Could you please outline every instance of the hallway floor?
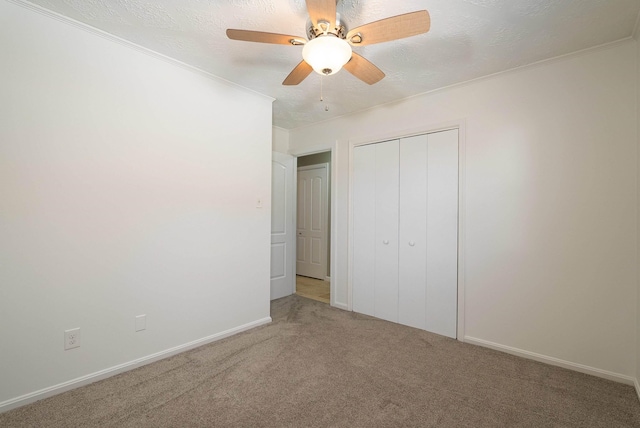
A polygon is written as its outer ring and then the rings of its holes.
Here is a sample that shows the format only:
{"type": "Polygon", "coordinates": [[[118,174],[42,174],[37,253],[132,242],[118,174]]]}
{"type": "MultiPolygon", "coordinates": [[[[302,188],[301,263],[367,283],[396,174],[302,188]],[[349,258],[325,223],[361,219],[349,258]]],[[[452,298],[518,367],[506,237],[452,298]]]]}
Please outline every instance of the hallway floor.
{"type": "Polygon", "coordinates": [[[296,275],[296,295],[329,304],[330,302],[330,284],[329,282],[308,277],[296,275]]]}

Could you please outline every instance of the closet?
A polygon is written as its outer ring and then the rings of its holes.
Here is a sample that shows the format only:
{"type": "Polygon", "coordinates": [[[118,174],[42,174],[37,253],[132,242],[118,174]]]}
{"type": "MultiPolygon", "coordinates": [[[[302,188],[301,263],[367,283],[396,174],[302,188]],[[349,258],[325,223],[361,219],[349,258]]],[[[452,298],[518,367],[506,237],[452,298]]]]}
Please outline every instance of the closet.
{"type": "Polygon", "coordinates": [[[456,338],[457,327],[458,194],[458,129],[445,131],[354,147],[353,152],[352,210],[353,216],[353,262],[352,267],[353,311],[456,338]]]}

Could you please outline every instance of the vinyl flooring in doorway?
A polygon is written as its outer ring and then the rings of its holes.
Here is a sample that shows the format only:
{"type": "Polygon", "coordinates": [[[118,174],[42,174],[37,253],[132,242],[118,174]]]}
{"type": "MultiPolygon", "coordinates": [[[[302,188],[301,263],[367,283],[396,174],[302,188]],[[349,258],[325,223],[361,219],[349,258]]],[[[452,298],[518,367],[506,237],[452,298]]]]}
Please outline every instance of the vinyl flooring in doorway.
{"type": "Polygon", "coordinates": [[[296,295],[325,303],[330,303],[330,283],[326,281],[316,279],[298,275],[296,275],[296,295]]]}

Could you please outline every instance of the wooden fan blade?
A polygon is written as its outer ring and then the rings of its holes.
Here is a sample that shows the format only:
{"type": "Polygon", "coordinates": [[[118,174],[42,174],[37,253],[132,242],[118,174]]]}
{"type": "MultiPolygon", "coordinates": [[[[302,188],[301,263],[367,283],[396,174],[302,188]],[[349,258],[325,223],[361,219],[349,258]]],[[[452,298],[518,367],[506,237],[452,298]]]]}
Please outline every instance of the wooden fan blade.
{"type": "Polygon", "coordinates": [[[334,29],[336,22],[336,0],[306,0],[306,3],[309,15],[313,25],[317,26],[319,21],[325,21],[329,22],[330,26],[329,30],[334,29]]]}
{"type": "Polygon", "coordinates": [[[350,60],[343,67],[357,78],[370,85],[375,84],[386,76],[381,70],[372,63],[357,53],[353,52],[350,60]]]}
{"type": "Polygon", "coordinates": [[[235,40],[255,42],[275,44],[296,45],[301,45],[306,43],[306,39],[302,37],[257,31],[231,29],[227,29],[226,32],[228,38],[235,40]]]}
{"type": "Polygon", "coordinates": [[[423,10],[392,17],[370,23],[350,30],[347,35],[346,40],[354,46],[361,46],[384,42],[408,37],[428,32],[430,28],[430,14],[425,10],[423,10]]]}
{"type": "Polygon", "coordinates": [[[283,85],[297,85],[303,81],[313,70],[311,66],[303,60],[299,63],[287,77],[283,82],[283,85]]]}

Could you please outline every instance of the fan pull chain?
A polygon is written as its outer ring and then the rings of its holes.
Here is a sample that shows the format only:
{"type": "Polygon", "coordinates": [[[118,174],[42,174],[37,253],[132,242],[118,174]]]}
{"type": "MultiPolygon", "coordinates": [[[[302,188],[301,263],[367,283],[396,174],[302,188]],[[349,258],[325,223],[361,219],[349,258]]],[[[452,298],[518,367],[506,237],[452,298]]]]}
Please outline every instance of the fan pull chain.
{"type": "MultiPolygon", "coordinates": [[[[323,76],[320,76],[320,101],[323,102],[324,102],[323,91],[323,76]]],[[[329,112],[329,108],[326,104],[324,110],[329,112]]]]}

